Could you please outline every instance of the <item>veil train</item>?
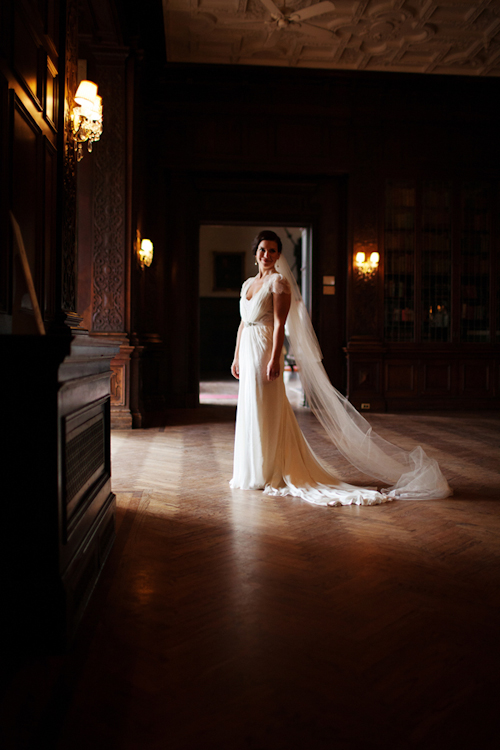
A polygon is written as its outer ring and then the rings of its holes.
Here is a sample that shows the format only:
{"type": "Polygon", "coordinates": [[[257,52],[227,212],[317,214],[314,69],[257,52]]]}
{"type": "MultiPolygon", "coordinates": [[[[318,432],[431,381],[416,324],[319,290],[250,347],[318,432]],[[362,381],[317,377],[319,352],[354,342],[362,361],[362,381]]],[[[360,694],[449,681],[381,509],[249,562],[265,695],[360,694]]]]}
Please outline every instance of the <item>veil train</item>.
{"type": "Polygon", "coordinates": [[[292,299],[286,327],[291,349],[297,363],[304,394],[313,412],[326,431],[329,438],[349,462],[361,471],[388,485],[383,491],[391,497],[401,499],[435,499],[449,497],[452,492],[436,461],[428,456],[420,446],[409,452],[396,446],[375,433],[369,423],[331,383],[322,364],[322,353],[309,316],[297,284],[286,258],[282,254],[275,266],[276,270],[286,278],[291,287],[292,299]]]}

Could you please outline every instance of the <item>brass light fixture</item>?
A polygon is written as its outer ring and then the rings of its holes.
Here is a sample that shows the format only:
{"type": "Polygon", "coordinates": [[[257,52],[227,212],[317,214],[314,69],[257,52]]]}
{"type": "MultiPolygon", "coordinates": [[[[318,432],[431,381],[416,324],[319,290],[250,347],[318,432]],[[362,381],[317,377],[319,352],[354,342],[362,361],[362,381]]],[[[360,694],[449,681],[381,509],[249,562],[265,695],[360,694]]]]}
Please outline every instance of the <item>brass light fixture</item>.
{"type": "Polygon", "coordinates": [[[138,259],[140,264],[142,268],[146,267],[150,267],[152,263],[154,251],[154,246],[151,240],[147,239],[141,239],[141,235],[138,229],[136,232],[136,250],[138,259]]]}
{"type": "Polygon", "coordinates": [[[87,142],[88,150],[91,153],[93,143],[99,140],[102,133],[102,124],[103,120],[102,111],[102,98],[97,94],[98,88],[96,84],[87,80],[82,80],[79,85],[75,95],[74,104],[71,113],[71,124],[74,137],[77,154],[77,160],[80,161],[83,157],[83,143],[87,142]]]}
{"type": "Polygon", "coordinates": [[[373,252],[367,257],[367,253],[360,251],[355,254],[355,266],[360,276],[366,279],[372,278],[375,274],[378,268],[380,257],[379,252],[373,252]]]}

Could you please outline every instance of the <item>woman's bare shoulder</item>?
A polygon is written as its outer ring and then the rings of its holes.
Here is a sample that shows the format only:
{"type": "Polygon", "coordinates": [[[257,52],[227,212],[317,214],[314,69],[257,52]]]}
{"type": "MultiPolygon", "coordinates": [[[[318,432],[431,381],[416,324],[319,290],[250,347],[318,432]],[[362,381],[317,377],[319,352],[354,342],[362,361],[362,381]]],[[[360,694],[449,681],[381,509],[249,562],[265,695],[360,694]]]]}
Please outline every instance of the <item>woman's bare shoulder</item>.
{"type": "Polygon", "coordinates": [[[290,285],[288,281],[284,276],[278,273],[272,275],[271,288],[273,293],[278,294],[291,294],[291,290],[290,285]]]}

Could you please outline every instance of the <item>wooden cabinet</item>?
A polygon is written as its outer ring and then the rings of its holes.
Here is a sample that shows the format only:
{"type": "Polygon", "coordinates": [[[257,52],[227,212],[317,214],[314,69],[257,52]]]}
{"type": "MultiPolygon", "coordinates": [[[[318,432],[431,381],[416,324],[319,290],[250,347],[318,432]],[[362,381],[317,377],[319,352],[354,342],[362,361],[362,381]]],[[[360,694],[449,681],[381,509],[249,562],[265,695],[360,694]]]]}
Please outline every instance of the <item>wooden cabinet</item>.
{"type": "Polygon", "coordinates": [[[9,635],[4,641],[10,645],[7,657],[16,661],[44,651],[62,648],[71,640],[114,540],[115,501],[110,482],[110,361],[120,347],[82,334],[74,337],[36,336],[2,336],[0,342],[2,353],[2,430],[5,441],[2,457],[5,463],[2,556],[6,582],[4,589],[9,635]]]}
{"type": "MultiPolygon", "coordinates": [[[[367,410],[431,408],[494,408],[500,404],[498,345],[500,338],[499,294],[498,231],[495,226],[498,186],[495,182],[446,180],[387,180],[385,189],[380,245],[382,250],[378,284],[378,303],[384,312],[378,338],[365,336],[363,340],[351,339],[347,345],[349,398],[358,407],[367,410]]],[[[369,284],[376,285],[378,280],[367,281],[367,295],[369,284]]]]}
{"type": "Polygon", "coordinates": [[[492,216],[491,193],[487,184],[475,183],[465,183],[460,193],[459,276],[460,293],[459,314],[460,326],[459,331],[460,341],[491,342],[498,337],[498,323],[495,319],[496,310],[490,305],[497,299],[500,293],[493,269],[491,239],[492,216]]]}
{"type": "Polygon", "coordinates": [[[415,335],[415,276],[416,254],[415,229],[416,217],[416,190],[412,181],[387,184],[385,215],[385,240],[386,250],[384,268],[384,339],[390,341],[412,341],[415,335]]]}
{"type": "Polygon", "coordinates": [[[488,183],[440,181],[388,181],[386,188],[384,236],[384,340],[388,342],[493,342],[497,336],[496,310],[489,308],[499,292],[493,269],[491,230],[494,206],[494,186],[488,183]]]}
{"type": "Polygon", "coordinates": [[[419,314],[418,319],[421,340],[425,342],[449,342],[451,338],[452,309],[453,227],[453,186],[448,180],[439,182],[424,182],[421,188],[420,201],[418,241],[417,245],[420,251],[420,277],[419,314]]]}

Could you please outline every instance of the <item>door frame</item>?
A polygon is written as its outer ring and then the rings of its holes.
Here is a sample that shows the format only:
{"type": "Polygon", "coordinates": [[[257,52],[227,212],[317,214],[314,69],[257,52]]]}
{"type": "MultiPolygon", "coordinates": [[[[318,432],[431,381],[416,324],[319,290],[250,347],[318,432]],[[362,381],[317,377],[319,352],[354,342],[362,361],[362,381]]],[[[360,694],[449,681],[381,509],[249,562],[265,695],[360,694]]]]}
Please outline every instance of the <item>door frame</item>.
{"type": "Polygon", "coordinates": [[[166,294],[168,301],[170,327],[168,360],[171,369],[169,402],[178,407],[196,407],[199,401],[199,226],[205,224],[311,227],[312,237],[311,260],[311,317],[323,352],[325,368],[335,387],[344,392],[346,380],[345,358],[342,350],[346,340],[347,230],[347,176],[326,176],[225,173],[191,173],[169,177],[171,209],[168,234],[174,239],[170,255],[170,268],[166,275],[166,294]],[[322,278],[326,275],[336,277],[335,296],[324,296],[322,278]]]}

